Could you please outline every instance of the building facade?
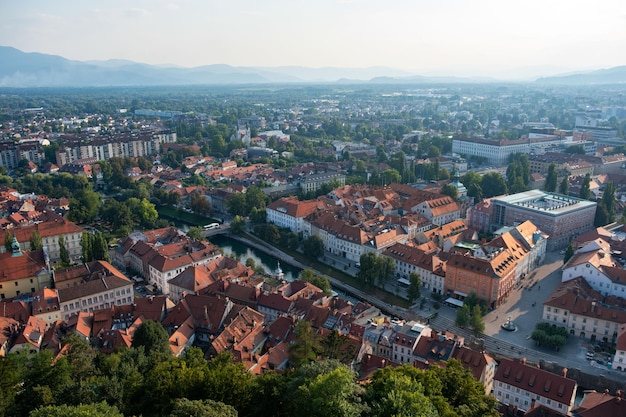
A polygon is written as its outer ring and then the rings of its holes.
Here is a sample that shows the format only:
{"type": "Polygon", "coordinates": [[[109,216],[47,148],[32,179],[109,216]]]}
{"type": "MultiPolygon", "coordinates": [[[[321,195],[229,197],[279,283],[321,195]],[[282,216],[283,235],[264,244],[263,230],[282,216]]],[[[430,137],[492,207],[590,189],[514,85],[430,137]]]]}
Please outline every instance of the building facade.
{"type": "Polygon", "coordinates": [[[492,199],[492,227],[496,229],[503,226],[514,226],[529,220],[539,229],[548,235],[547,251],[566,247],[576,236],[585,233],[593,228],[597,203],[573,197],[552,193],[548,193],[538,190],[533,190],[492,199]]]}

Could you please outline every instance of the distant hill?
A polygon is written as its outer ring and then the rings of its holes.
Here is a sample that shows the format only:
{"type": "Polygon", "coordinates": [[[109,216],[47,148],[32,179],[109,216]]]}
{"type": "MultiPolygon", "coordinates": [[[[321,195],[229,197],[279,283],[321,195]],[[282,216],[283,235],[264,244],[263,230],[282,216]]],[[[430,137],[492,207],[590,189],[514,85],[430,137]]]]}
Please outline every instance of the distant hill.
{"type": "Polygon", "coordinates": [[[626,66],[619,66],[611,68],[580,73],[559,75],[548,77],[543,77],[536,80],[536,83],[553,84],[585,85],[602,84],[619,84],[626,83],[626,66]]]}
{"type": "Polygon", "coordinates": [[[66,87],[144,86],[189,85],[215,85],[285,83],[377,83],[417,84],[451,82],[474,82],[478,80],[452,77],[425,77],[401,70],[385,67],[351,68],[326,67],[318,68],[310,68],[298,66],[266,67],[236,67],[220,64],[188,68],[171,65],[148,65],[127,60],[87,61],[73,61],[59,56],[36,53],[27,53],[11,47],[0,46],[0,87],[66,87]]]}
{"type": "MultiPolygon", "coordinates": [[[[172,65],[148,65],[127,60],[87,61],[75,61],[58,56],[39,53],[27,53],[11,47],[0,46],[0,87],[75,87],[217,85],[301,83],[340,83],[353,84],[360,83],[383,84],[446,84],[503,82],[492,78],[476,77],[425,76],[387,67],[347,68],[332,67],[310,68],[297,66],[265,67],[236,67],[222,64],[210,65],[188,68],[172,65]]],[[[626,66],[585,73],[564,75],[541,78],[536,82],[548,84],[602,84],[626,82],[626,66]]]]}

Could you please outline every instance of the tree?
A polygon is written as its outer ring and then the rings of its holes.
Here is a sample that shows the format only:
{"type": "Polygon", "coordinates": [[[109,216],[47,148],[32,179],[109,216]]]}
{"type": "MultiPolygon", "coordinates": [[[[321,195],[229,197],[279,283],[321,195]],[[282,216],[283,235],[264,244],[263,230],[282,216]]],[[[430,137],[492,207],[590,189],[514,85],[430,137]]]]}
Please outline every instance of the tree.
{"type": "Polygon", "coordinates": [[[192,226],[194,227],[190,227],[188,233],[187,231],[187,236],[192,239],[195,240],[202,240],[204,239],[203,230],[201,227],[197,226],[192,226]]]}
{"type": "Polygon", "coordinates": [[[143,347],[145,352],[150,354],[158,360],[162,360],[171,356],[172,352],[169,345],[169,340],[167,332],[160,323],[152,320],[147,320],[140,325],[135,332],[132,342],[132,347],[136,348],[143,347]]]}
{"type": "Polygon", "coordinates": [[[58,239],[59,252],[59,256],[61,263],[62,266],[69,266],[70,264],[70,259],[68,251],[66,246],[64,237],[60,236],[58,239]]]}
{"type": "Polygon", "coordinates": [[[469,324],[472,329],[474,334],[478,335],[484,332],[485,328],[485,325],[481,309],[479,305],[475,305],[472,310],[469,324]]]}
{"type": "Polygon", "coordinates": [[[246,206],[246,197],[242,192],[237,192],[232,194],[226,202],[227,208],[229,213],[233,216],[239,216],[246,217],[248,214],[246,206]]]}
{"type": "Polygon", "coordinates": [[[312,270],[306,269],[301,272],[299,279],[303,281],[308,282],[314,285],[319,288],[327,294],[331,294],[331,287],[330,280],[326,277],[317,274],[312,270]]]}
{"type": "Polygon", "coordinates": [[[555,192],[557,188],[557,179],[558,181],[557,174],[556,166],[553,162],[549,165],[548,172],[546,177],[545,190],[547,192],[555,192]]]}
{"type": "Polygon", "coordinates": [[[186,398],[180,398],[175,400],[173,408],[168,417],[238,417],[238,412],[234,407],[223,403],[214,401],[210,399],[200,400],[190,400],[186,398]]]}
{"type": "Polygon", "coordinates": [[[295,338],[294,343],[289,346],[289,350],[293,363],[298,366],[315,361],[321,349],[318,337],[313,330],[309,321],[301,320],[296,325],[294,330],[295,338]]]}
{"type": "Polygon", "coordinates": [[[531,334],[531,337],[535,342],[537,346],[544,344],[558,350],[566,343],[568,335],[568,330],[562,326],[555,326],[547,322],[541,322],[536,324],[535,328],[531,334]]]}
{"type": "Polygon", "coordinates": [[[108,243],[103,233],[99,232],[91,235],[92,239],[92,251],[94,260],[103,260],[109,262],[110,258],[108,251],[108,243]]]}
{"type": "Polygon", "coordinates": [[[210,147],[211,155],[217,156],[219,157],[224,156],[228,146],[226,142],[221,134],[217,134],[212,137],[210,143],[210,147]]]}
{"type": "Polygon", "coordinates": [[[440,193],[449,196],[454,200],[457,201],[459,196],[458,195],[458,189],[454,186],[450,184],[445,184],[441,189],[440,193]]]}
{"type": "Polygon", "coordinates": [[[68,219],[81,223],[87,223],[93,221],[98,213],[101,201],[98,193],[93,191],[90,186],[74,191],[70,199],[70,211],[68,214],[68,219]]]}
{"type": "Polygon", "coordinates": [[[564,255],[563,263],[567,263],[569,260],[574,255],[575,251],[572,243],[570,243],[566,249],[564,255]]]}
{"type": "Polygon", "coordinates": [[[480,185],[484,198],[488,198],[508,193],[506,183],[502,175],[496,172],[491,172],[486,174],[482,178],[480,185]]]}
{"type": "Polygon", "coordinates": [[[43,249],[43,244],[41,236],[38,230],[34,230],[34,231],[30,239],[30,251],[40,250],[43,249]]]}
{"type": "Polygon", "coordinates": [[[212,208],[211,203],[206,196],[198,192],[191,193],[190,202],[190,207],[194,212],[205,216],[210,213],[212,208]]]}
{"type": "Polygon", "coordinates": [[[569,195],[569,178],[567,175],[561,182],[559,186],[559,193],[565,195],[569,195]]]}
{"type": "Polygon", "coordinates": [[[600,227],[606,225],[610,222],[610,215],[603,201],[601,201],[597,204],[596,211],[594,221],[594,227],[600,227]]]}
{"type": "Polygon", "coordinates": [[[268,197],[260,187],[252,186],[247,188],[245,193],[246,211],[246,215],[249,215],[253,208],[255,208],[258,210],[265,209],[268,197]]]}
{"type": "Polygon", "coordinates": [[[409,276],[409,286],[407,290],[407,296],[410,304],[416,300],[420,298],[421,292],[421,276],[413,271],[409,276]]]}
{"type": "Polygon", "coordinates": [[[39,408],[29,413],[29,417],[125,417],[115,406],[111,406],[104,402],[91,404],[83,404],[75,406],[65,405],[52,405],[39,408]]]}
{"type": "Polygon", "coordinates": [[[13,235],[11,234],[9,230],[6,230],[5,235],[4,244],[6,251],[6,252],[10,253],[12,250],[13,235]]]}
{"type": "Polygon", "coordinates": [[[205,375],[200,388],[200,392],[203,398],[209,398],[216,401],[239,408],[243,408],[248,407],[251,396],[252,375],[249,373],[241,362],[235,362],[232,354],[226,352],[222,352],[208,362],[208,370],[205,375]]]}
{"type": "Polygon", "coordinates": [[[323,255],[324,251],[324,243],[321,238],[315,235],[311,235],[304,240],[303,245],[303,252],[308,258],[316,260],[323,255]]]}
{"type": "Polygon", "coordinates": [[[145,227],[153,227],[158,217],[158,213],[154,204],[150,203],[147,199],[139,199],[135,197],[131,197],[125,202],[132,215],[133,223],[136,225],[141,225],[145,227]]]}
{"type": "Polygon", "coordinates": [[[589,173],[587,173],[584,178],[582,183],[581,186],[579,194],[579,198],[587,200],[590,198],[590,189],[591,177],[589,173]]]}
{"type": "Polygon", "coordinates": [[[602,199],[601,201],[606,209],[608,213],[608,220],[605,224],[615,221],[615,187],[613,182],[608,182],[604,189],[602,199]]]}
{"type": "Polygon", "coordinates": [[[360,394],[364,389],[356,382],[354,373],[345,366],[340,366],[329,372],[318,375],[298,387],[297,395],[294,402],[290,404],[293,410],[292,415],[297,415],[305,417],[356,417],[362,414],[367,408],[360,401],[360,394]]]}
{"type": "Polygon", "coordinates": [[[464,304],[463,306],[458,309],[457,310],[456,318],[455,322],[458,326],[462,327],[466,327],[470,323],[471,311],[468,305],[464,304]]]}
{"type": "Polygon", "coordinates": [[[239,215],[235,215],[230,225],[230,228],[233,233],[238,234],[244,231],[245,229],[245,221],[243,217],[239,215]]]}
{"type": "Polygon", "coordinates": [[[89,262],[93,260],[93,248],[92,235],[87,232],[83,232],[81,236],[81,242],[80,240],[82,259],[84,263],[89,262]]]}

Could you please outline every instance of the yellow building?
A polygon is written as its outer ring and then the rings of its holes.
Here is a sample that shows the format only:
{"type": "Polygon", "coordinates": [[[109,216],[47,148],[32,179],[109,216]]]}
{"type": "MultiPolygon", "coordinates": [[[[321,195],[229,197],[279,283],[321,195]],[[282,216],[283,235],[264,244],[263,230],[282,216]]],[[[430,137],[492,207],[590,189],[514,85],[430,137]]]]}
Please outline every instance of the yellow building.
{"type": "Polygon", "coordinates": [[[0,253],[0,299],[13,298],[25,294],[30,294],[40,290],[46,287],[50,287],[52,282],[50,268],[44,251],[40,250],[28,252],[20,249],[19,243],[14,239],[12,252],[8,253],[0,253]]]}

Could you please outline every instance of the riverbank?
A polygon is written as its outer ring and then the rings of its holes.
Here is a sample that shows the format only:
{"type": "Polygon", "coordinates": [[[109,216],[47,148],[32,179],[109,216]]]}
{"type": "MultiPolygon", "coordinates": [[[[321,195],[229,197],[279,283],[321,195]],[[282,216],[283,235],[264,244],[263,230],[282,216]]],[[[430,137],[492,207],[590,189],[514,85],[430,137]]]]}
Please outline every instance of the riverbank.
{"type": "Polygon", "coordinates": [[[335,289],[365,301],[378,308],[387,314],[406,320],[416,320],[425,321],[425,318],[419,316],[415,313],[403,307],[394,304],[389,300],[382,298],[381,293],[384,297],[391,298],[395,298],[395,296],[382,292],[382,290],[376,289],[376,294],[370,294],[364,291],[354,287],[319,270],[313,266],[302,262],[296,259],[291,255],[252,236],[247,234],[241,235],[230,234],[229,237],[233,239],[276,258],[280,261],[301,269],[312,269],[318,274],[327,278],[335,289]]]}

